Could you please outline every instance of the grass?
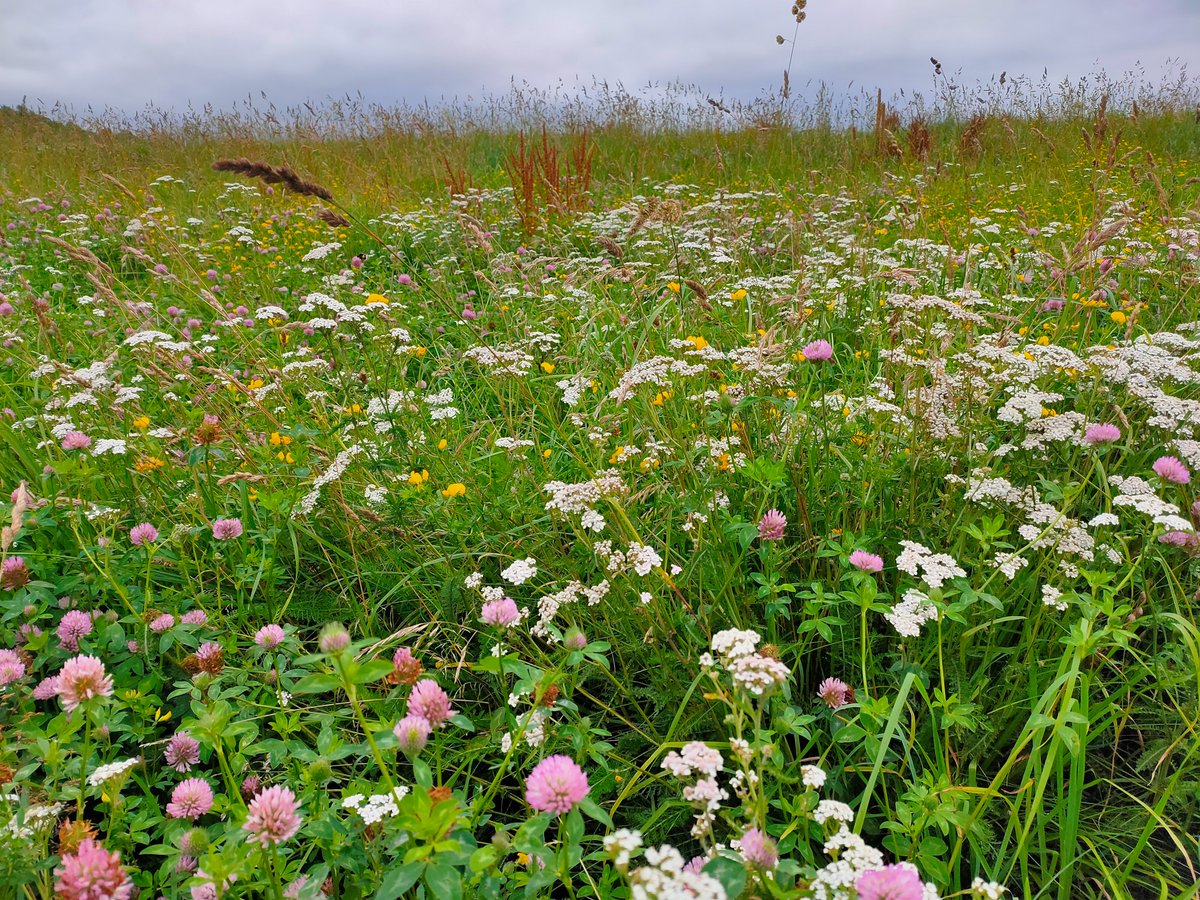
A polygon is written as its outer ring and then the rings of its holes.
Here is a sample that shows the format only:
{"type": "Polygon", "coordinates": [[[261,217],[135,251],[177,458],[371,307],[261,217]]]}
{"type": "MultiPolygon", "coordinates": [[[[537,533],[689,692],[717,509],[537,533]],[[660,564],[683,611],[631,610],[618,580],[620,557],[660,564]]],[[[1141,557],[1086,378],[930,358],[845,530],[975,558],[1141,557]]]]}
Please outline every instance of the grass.
{"type": "Polygon", "coordinates": [[[829,109],[788,120],[753,106],[685,121],[662,109],[637,117],[565,112],[547,129],[449,127],[445,120],[333,107],[322,120],[249,114],[161,124],[57,121],[19,110],[0,131],[0,294],[6,296],[1,481],[13,494],[5,579],[1,632],[24,666],[0,705],[16,821],[36,804],[71,803],[24,846],[0,841],[0,864],[26,897],[50,897],[53,865],[79,844],[70,819],[90,821],[144,891],[184,891],[187,856],[246,896],[276,894],[301,875],[343,897],[396,896],[418,883],[431,895],[628,896],[624,870],[608,860],[600,838],[623,826],[697,856],[729,895],[805,896],[827,862],[817,797],[850,804],[853,832],[951,895],[982,878],[1023,897],[1179,897],[1197,881],[1200,654],[1194,483],[1200,462],[1195,228],[1200,188],[1200,132],[1184,86],[1153,104],[1064,92],[1057,106],[1028,84],[969,110],[869,105],[874,130],[837,129],[829,109]],[[117,691],[73,717],[31,691],[75,652],[58,635],[65,605],[97,614],[78,647],[103,659],[117,691]],[[163,808],[180,777],[161,756],[176,729],[196,735],[218,799],[200,851],[163,808]],[[419,754],[400,754],[390,727],[411,708],[397,647],[410,648],[459,713],[419,754]],[[275,856],[244,841],[241,776],[294,789],[305,828],[275,856]],[[591,801],[553,822],[525,805],[523,782],[541,757],[565,753],[587,770],[591,801]],[[721,811],[704,827],[663,761],[696,740],[723,754],[721,811]],[[221,172],[212,162],[241,156],[291,168],[333,193],[332,203],[221,172]],[[762,696],[736,686],[737,665],[716,648],[725,629],[754,630],[762,671],[786,670],[762,696]],[[411,790],[397,814],[371,826],[340,802],[396,782],[411,790]],[[750,827],[767,833],[783,859],[769,878],[728,847],[750,827]],[[509,631],[480,620],[489,585],[527,612],[509,631]],[[136,757],[127,783],[81,787],[99,764],[136,757]],[[1151,464],[1170,454],[1194,470],[1186,485],[1156,475],[1151,464]],[[787,515],[783,541],[760,539],[757,522],[772,507],[787,515]],[[349,628],[350,650],[316,649],[326,622],[349,628]],[[828,677],[854,688],[847,704],[820,699],[828,677]],[[253,639],[268,622],[287,626],[278,649],[253,639]],[[883,556],[878,575],[851,565],[855,549],[883,556]],[[1096,422],[1119,427],[1112,444],[1082,439],[1096,422]],[[212,523],[237,518],[245,533],[219,541],[212,523]],[[153,543],[131,546],[131,525],[155,525],[153,543]],[[833,346],[828,363],[805,359],[817,339],[833,346]],[[537,568],[530,579],[500,574],[524,558],[537,568]],[[819,790],[801,783],[808,764],[828,774],[819,790]],[[65,450],[67,431],[86,433],[90,446],[65,450]]]}

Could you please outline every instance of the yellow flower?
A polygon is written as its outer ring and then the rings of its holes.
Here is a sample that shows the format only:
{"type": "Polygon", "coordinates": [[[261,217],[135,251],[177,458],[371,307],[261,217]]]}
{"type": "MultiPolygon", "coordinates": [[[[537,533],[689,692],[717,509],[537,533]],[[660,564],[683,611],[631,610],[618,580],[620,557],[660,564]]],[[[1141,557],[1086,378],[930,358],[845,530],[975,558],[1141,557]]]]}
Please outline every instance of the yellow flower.
{"type": "Polygon", "coordinates": [[[540,367],[545,374],[550,374],[554,372],[556,367],[553,363],[546,361],[540,362],[540,367]]]}
{"type": "Polygon", "coordinates": [[[411,472],[407,479],[407,481],[410,485],[419,486],[430,479],[428,471],[423,469],[419,472],[415,470],[411,472]]]}
{"type": "Polygon", "coordinates": [[[423,346],[416,346],[409,349],[410,354],[420,357],[424,357],[427,352],[427,348],[423,346]]]}
{"type": "Polygon", "coordinates": [[[247,386],[249,390],[256,390],[264,386],[264,382],[260,379],[256,378],[251,380],[251,382],[247,386]]]}
{"type": "Polygon", "coordinates": [[[666,400],[671,398],[671,391],[658,391],[653,402],[654,405],[663,406],[666,400]]]}
{"type": "Polygon", "coordinates": [[[456,482],[449,485],[441,492],[444,497],[451,498],[460,496],[464,496],[466,492],[465,484],[456,482]]]}
{"type": "Polygon", "coordinates": [[[1126,323],[1128,319],[1126,313],[1120,310],[1117,310],[1110,313],[1110,317],[1113,322],[1119,325],[1122,325],[1126,323]]]}
{"type": "Polygon", "coordinates": [[[154,722],[165,722],[172,718],[172,713],[170,710],[164,712],[160,707],[155,709],[154,718],[154,722]]]}
{"type": "Polygon", "coordinates": [[[618,445],[610,457],[609,462],[611,464],[617,464],[621,459],[625,449],[623,445],[618,445]]]}
{"type": "Polygon", "coordinates": [[[133,419],[133,426],[139,430],[144,430],[150,426],[150,417],[143,415],[133,419]]]}
{"type": "Polygon", "coordinates": [[[151,472],[161,468],[165,465],[164,461],[156,457],[150,456],[142,456],[135,464],[136,471],[143,473],[151,472]]]}
{"type": "Polygon", "coordinates": [[[745,299],[747,295],[747,291],[744,289],[738,289],[730,293],[730,299],[734,301],[740,301],[745,299]]]}
{"type": "Polygon", "coordinates": [[[677,282],[672,281],[667,284],[667,288],[674,293],[679,294],[681,290],[681,285],[677,282]]]}
{"type": "Polygon", "coordinates": [[[542,455],[544,459],[549,459],[552,454],[552,450],[548,448],[543,451],[542,455]]]}
{"type": "Polygon", "coordinates": [[[361,414],[363,411],[361,405],[357,403],[354,403],[344,409],[345,412],[354,415],[361,414]]]}
{"type": "Polygon", "coordinates": [[[277,458],[281,461],[283,461],[289,464],[294,463],[294,455],[290,452],[279,451],[277,454],[277,458]]]}
{"type": "Polygon", "coordinates": [[[391,302],[383,295],[376,293],[370,293],[366,299],[365,305],[382,304],[386,305],[391,302]]]}
{"type": "Polygon", "coordinates": [[[448,440],[444,439],[444,438],[438,441],[437,448],[439,451],[443,451],[447,448],[448,444],[448,440]]]}
{"type": "Polygon", "coordinates": [[[696,350],[702,350],[709,346],[709,342],[702,336],[688,336],[685,340],[693,344],[696,350]]]}

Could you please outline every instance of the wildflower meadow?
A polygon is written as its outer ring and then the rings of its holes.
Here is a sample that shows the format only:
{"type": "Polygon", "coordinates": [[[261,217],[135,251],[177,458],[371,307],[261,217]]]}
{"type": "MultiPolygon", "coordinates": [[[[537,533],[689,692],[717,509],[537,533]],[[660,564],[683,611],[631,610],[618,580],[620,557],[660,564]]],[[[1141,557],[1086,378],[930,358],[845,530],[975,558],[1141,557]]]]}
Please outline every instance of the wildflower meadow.
{"type": "Polygon", "coordinates": [[[422,127],[366,109],[267,115],[151,122],[72,121],[6,109],[0,147],[0,897],[50,898],[798,898],[878,900],[1194,896],[1200,853],[1200,132],[1191,82],[1149,96],[1094,82],[1052,100],[1026,85],[1023,103],[894,107],[872,94],[857,127],[700,104],[688,118],[673,107],[500,126],[436,119],[422,127]]]}

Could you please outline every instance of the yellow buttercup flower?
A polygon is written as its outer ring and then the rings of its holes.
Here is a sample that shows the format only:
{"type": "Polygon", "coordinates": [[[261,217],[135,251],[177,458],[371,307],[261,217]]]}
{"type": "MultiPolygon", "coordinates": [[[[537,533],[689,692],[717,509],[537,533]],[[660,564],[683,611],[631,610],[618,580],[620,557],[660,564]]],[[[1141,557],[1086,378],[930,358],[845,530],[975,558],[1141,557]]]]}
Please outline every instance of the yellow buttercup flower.
{"type": "Polygon", "coordinates": [[[554,373],[556,366],[552,363],[547,361],[543,361],[540,365],[540,369],[547,374],[554,373]]]}
{"type": "Polygon", "coordinates": [[[437,448],[440,452],[446,450],[449,442],[444,438],[438,441],[437,448]]]}

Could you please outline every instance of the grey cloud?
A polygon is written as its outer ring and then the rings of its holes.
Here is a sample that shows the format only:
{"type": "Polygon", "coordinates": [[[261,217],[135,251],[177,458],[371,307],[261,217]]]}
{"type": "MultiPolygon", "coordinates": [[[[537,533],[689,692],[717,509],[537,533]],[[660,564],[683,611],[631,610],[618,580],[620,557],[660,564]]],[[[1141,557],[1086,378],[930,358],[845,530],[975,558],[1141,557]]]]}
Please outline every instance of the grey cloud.
{"type": "MultiPolygon", "coordinates": [[[[366,0],[206,0],[6,0],[0,8],[0,103],[14,103],[26,95],[44,102],[137,110],[148,104],[178,108],[210,102],[224,108],[262,90],[280,106],[360,91],[370,100],[387,103],[506,92],[511,78],[541,86],[595,77],[631,87],[678,80],[745,100],[778,87],[791,48],[774,44],[775,33],[793,36],[787,0],[612,0],[602,3],[495,0],[385,3],[366,0]]],[[[848,85],[929,91],[931,54],[969,81],[1000,73],[1083,75],[1098,62],[1117,75],[1141,60],[1152,76],[1169,57],[1189,61],[1200,49],[1200,5],[1193,0],[1144,0],[1136,4],[1103,0],[810,0],[808,20],[798,31],[792,84],[823,80],[839,91],[848,85]]]]}

